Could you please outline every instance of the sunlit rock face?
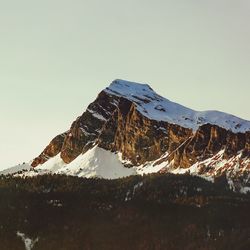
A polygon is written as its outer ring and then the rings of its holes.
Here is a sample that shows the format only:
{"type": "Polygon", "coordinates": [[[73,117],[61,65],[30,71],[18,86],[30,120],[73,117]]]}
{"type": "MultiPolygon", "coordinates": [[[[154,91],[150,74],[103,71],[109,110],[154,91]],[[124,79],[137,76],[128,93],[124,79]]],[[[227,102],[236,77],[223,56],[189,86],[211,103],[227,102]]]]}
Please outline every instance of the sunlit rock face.
{"type": "Polygon", "coordinates": [[[39,156],[33,160],[32,167],[40,166],[53,157],[60,155],[63,164],[68,165],[89,150],[96,146],[112,153],[119,153],[119,159],[125,167],[140,167],[141,174],[144,165],[161,166],[149,171],[171,172],[182,169],[193,171],[198,174],[220,175],[230,169],[236,173],[245,173],[249,171],[250,145],[250,122],[226,113],[215,111],[198,112],[166,99],[155,93],[149,85],[130,82],[122,80],[115,80],[97,96],[96,100],[88,106],[87,110],[73,122],[69,130],[61,135],[56,136],[39,156]],[[204,162],[210,159],[214,160],[204,162]]]}

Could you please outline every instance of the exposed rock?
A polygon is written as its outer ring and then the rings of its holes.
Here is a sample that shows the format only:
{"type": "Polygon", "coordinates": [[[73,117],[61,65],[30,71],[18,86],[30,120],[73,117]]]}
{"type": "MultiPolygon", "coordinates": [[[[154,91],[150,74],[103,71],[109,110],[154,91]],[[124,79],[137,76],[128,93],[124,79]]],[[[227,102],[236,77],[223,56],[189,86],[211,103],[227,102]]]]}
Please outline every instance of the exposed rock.
{"type": "Polygon", "coordinates": [[[152,161],[157,159],[164,153],[168,151],[172,151],[193,133],[190,129],[183,128],[177,125],[170,124],[166,122],[162,122],[151,120],[144,116],[136,109],[134,104],[124,99],[120,102],[119,107],[112,120],[112,125],[108,123],[99,139],[101,140],[99,146],[116,151],[121,152],[125,160],[129,160],[134,165],[140,165],[148,161],[152,161]],[[110,135],[109,144],[105,143],[107,137],[106,135],[107,131],[110,135]],[[111,136],[110,129],[105,129],[111,126],[113,132],[111,136]]]}
{"type": "Polygon", "coordinates": [[[34,159],[31,165],[33,166],[31,167],[36,167],[37,165],[45,163],[48,159],[55,156],[59,153],[60,153],[67,133],[63,133],[55,137],[50,143],[38,157],[34,159]]]}
{"type": "Polygon", "coordinates": [[[215,125],[207,124],[202,126],[197,130],[195,134],[176,150],[173,152],[169,158],[169,161],[173,161],[174,167],[180,167],[187,168],[191,166],[198,161],[201,161],[207,159],[216,154],[221,150],[225,150],[223,158],[228,159],[235,155],[240,151],[245,151],[243,157],[249,153],[249,146],[246,141],[249,140],[249,133],[238,133],[236,134],[215,125]]]}

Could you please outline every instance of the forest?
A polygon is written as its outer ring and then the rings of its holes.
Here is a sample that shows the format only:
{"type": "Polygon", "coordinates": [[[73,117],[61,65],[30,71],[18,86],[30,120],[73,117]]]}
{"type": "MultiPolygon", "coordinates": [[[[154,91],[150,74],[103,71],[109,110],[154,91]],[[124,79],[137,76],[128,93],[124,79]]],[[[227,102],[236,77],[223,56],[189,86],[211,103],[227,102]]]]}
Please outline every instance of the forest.
{"type": "Polygon", "coordinates": [[[171,250],[188,249],[202,249],[206,250],[219,249],[233,250],[237,249],[246,250],[250,249],[250,195],[237,193],[230,190],[225,177],[220,178],[211,183],[199,177],[189,175],[154,174],[142,176],[132,176],[115,180],[95,179],[89,179],[60,175],[46,175],[29,178],[6,176],[0,176],[0,250],[25,250],[24,238],[20,237],[21,234],[33,241],[32,250],[77,250],[81,249],[112,250],[153,250],[166,249],[171,250]]]}

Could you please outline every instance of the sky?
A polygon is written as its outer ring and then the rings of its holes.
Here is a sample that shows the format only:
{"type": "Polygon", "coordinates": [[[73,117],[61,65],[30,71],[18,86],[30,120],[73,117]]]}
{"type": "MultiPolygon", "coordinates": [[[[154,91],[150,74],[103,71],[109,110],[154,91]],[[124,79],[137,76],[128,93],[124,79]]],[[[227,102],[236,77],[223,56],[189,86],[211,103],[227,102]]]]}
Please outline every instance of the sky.
{"type": "Polygon", "coordinates": [[[220,110],[250,120],[250,0],[244,0],[98,0],[45,0],[41,1],[27,0],[0,0],[0,158],[0,169],[8,168],[19,163],[26,162],[37,156],[54,136],[69,129],[72,122],[83,113],[87,105],[94,100],[99,92],[109,85],[111,81],[118,78],[138,82],[146,82],[158,93],[171,100],[197,110],[220,110]]]}

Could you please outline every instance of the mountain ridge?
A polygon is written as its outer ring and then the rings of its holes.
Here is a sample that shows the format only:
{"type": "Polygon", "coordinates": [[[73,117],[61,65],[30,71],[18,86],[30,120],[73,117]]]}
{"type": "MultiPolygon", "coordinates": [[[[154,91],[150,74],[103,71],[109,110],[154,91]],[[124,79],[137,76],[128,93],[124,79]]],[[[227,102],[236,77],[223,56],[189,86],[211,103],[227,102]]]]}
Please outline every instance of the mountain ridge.
{"type": "Polygon", "coordinates": [[[86,177],[118,178],[123,177],[123,173],[136,174],[153,173],[159,171],[163,173],[167,172],[180,173],[186,172],[212,179],[217,176],[226,174],[230,180],[236,177],[244,179],[244,186],[248,185],[250,166],[250,122],[239,118],[232,115],[217,111],[195,111],[173,102],[157,94],[149,85],[130,82],[123,80],[115,80],[97,96],[96,100],[89,105],[84,113],[73,122],[69,130],[55,137],[39,156],[34,159],[31,165],[38,174],[46,172],[71,174],[86,177]],[[103,158],[108,172],[108,159],[114,159],[113,164],[122,171],[116,174],[105,175],[103,170],[101,175],[98,174],[103,158]]]}
{"type": "Polygon", "coordinates": [[[113,95],[122,96],[132,101],[143,108],[137,107],[139,111],[153,120],[166,121],[170,123],[177,124],[195,130],[201,125],[203,125],[207,123],[214,124],[236,133],[250,131],[250,121],[249,121],[227,113],[215,110],[200,111],[196,111],[179,104],[171,101],[159,95],[147,84],[143,84],[131,82],[123,80],[117,79],[112,82],[104,91],[113,95]],[[184,120],[189,122],[185,122],[179,118],[185,114],[184,120]],[[223,120],[227,120],[223,124],[222,123],[223,120]],[[147,108],[148,103],[151,107],[147,108]],[[196,121],[197,126],[193,125],[196,121]],[[145,105],[141,106],[143,101],[145,105]],[[154,105],[154,110],[151,109],[154,105]]]}

